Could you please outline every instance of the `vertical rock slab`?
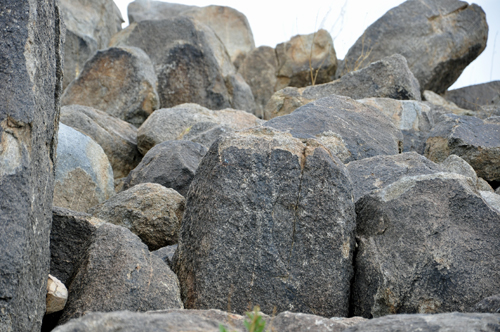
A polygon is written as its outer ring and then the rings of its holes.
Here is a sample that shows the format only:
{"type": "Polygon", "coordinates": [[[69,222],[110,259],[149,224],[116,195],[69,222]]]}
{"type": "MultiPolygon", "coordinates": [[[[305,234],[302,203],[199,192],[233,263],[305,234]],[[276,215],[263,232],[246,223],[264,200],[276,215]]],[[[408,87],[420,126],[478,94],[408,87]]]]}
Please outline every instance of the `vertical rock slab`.
{"type": "Polygon", "coordinates": [[[51,220],[52,196],[54,188],[54,169],[62,75],[62,49],[61,21],[59,9],[55,1],[29,0],[5,0],[0,7],[0,187],[0,304],[0,331],[39,331],[45,310],[46,285],[50,262],[49,239],[51,220]]]}
{"type": "Polygon", "coordinates": [[[343,163],[314,139],[301,140],[269,128],[252,128],[220,139],[214,143],[202,161],[189,190],[179,241],[173,264],[181,285],[181,295],[186,308],[194,309],[213,308],[227,310],[229,302],[232,311],[243,314],[250,303],[259,305],[264,313],[290,311],[313,313],[329,317],[347,315],[352,270],[353,236],[355,214],[351,181],[343,163]]]}

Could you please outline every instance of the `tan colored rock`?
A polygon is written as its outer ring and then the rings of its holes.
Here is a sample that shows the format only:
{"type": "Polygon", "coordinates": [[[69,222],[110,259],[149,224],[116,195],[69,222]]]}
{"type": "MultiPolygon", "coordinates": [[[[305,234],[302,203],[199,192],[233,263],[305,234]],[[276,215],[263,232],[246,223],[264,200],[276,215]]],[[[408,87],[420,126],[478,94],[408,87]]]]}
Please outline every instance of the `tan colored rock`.
{"type": "Polygon", "coordinates": [[[276,53],[278,62],[276,91],[280,90],[288,86],[299,87],[325,83],[332,81],[337,69],[337,60],[331,36],[326,30],[322,29],[312,34],[306,35],[299,35],[292,37],[289,41],[276,45],[276,53]]]}
{"type": "Polygon", "coordinates": [[[435,105],[440,106],[444,108],[451,113],[458,115],[468,115],[473,116],[475,112],[458,107],[455,103],[447,100],[436,93],[432,91],[427,90],[423,92],[423,98],[427,101],[435,105]]]}
{"type": "Polygon", "coordinates": [[[66,304],[68,297],[68,291],[65,285],[59,280],[55,277],[49,274],[47,285],[46,311],[46,314],[49,314],[63,310],[66,304]]]}

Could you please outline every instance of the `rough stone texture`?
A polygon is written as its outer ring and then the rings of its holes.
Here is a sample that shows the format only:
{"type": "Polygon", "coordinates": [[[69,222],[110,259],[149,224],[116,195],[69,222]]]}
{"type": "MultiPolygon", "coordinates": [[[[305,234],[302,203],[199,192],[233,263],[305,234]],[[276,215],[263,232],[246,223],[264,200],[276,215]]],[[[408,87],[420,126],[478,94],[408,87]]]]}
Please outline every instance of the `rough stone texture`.
{"type": "Polygon", "coordinates": [[[489,183],[483,179],[479,177],[478,176],[476,187],[478,191],[482,191],[495,192],[489,183]]]}
{"type": "Polygon", "coordinates": [[[105,202],[90,209],[89,212],[95,217],[104,220],[113,224],[125,227],[129,229],[141,239],[148,247],[152,251],[163,247],[169,245],[177,243],[178,239],[178,233],[180,228],[185,205],[185,199],[178,193],[174,190],[158,184],[148,183],[141,183],[125,191],[119,193],[105,202]]]}
{"type": "Polygon", "coordinates": [[[142,158],[137,148],[137,129],[132,125],[126,122],[111,116],[103,112],[89,107],[77,105],[69,105],[61,108],[61,112],[60,121],[66,125],[71,127],[90,137],[102,147],[108,158],[113,169],[114,179],[121,178],[127,176],[132,169],[136,167],[142,158]]]}
{"type": "Polygon", "coordinates": [[[492,106],[500,104],[500,81],[493,81],[491,82],[474,85],[447,91],[444,96],[448,100],[463,108],[476,111],[480,110],[482,106],[492,106]]]}
{"type": "Polygon", "coordinates": [[[477,5],[457,0],[409,0],[390,10],[368,28],[350,49],[344,59],[342,75],[359,68],[363,68],[373,62],[396,53],[403,55],[408,61],[410,69],[418,80],[422,91],[429,90],[439,93],[445,92],[458,78],[467,65],[480,55],[486,46],[488,28],[484,11],[477,5]]]}
{"type": "Polygon", "coordinates": [[[235,75],[230,75],[225,78],[226,86],[231,96],[231,104],[234,109],[244,110],[252,114],[259,115],[260,109],[256,103],[251,88],[240,74],[233,74],[235,75]]]}
{"type": "Polygon", "coordinates": [[[332,318],[330,319],[314,315],[299,313],[283,312],[275,317],[268,319],[266,326],[270,326],[270,331],[276,331],[299,332],[307,331],[324,332],[342,332],[349,327],[354,326],[365,320],[361,317],[343,318],[332,318]]]}
{"type": "Polygon", "coordinates": [[[54,170],[62,76],[62,61],[63,29],[58,4],[53,1],[31,0],[4,0],[0,7],[0,179],[0,331],[39,331],[46,304],[46,286],[50,263],[49,240],[52,199],[54,187],[54,170]]]}
{"type": "Polygon", "coordinates": [[[165,187],[173,189],[185,197],[190,184],[195,174],[201,160],[207,151],[207,148],[197,143],[189,141],[180,140],[178,141],[167,141],[157,145],[148,151],[141,162],[127,177],[124,182],[123,188],[126,189],[141,183],[158,183],[165,187]]]}
{"type": "Polygon", "coordinates": [[[184,104],[168,109],[161,109],[154,112],[144,123],[138,130],[137,138],[139,151],[144,155],[154,146],[165,141],[182,139],[193,130],[200,132],[204,131],[200,126],[207,129],[207,125],[211,124],[216,125],[222,125],[237,130],[253,127],[259,125],[262,121],[253,115],[246,112],[229,109],[218,111],[212,111],[204,107],[194,104],[184,104]]]}
{"type": "Polygon", "coordinates": [[[477,185],[478,178],[476,173],[472,167],[463,159],[456,155],[452,154],[447,157],[444,161],[439,164],[445,171],[462,175],[471,178],[474,184],[477,185]]]}
{"type": "Polygon", "coordinates": [[[124,22],[120,12],[113,0],[60,0],[62,10],[62,14],[66,28],[66,43],[64,47],[64,83],[63,88],[66,88],[73,79],[76,78],[83,68],[86,61],[99,49],[107,48],[112,36],[121,30],[121,24],[124,22]]]}
{"type": "Polygon", "coordinates": [[[177,244],[173,245],[172,245],[161,248],[151,252],[161,258],[168,266],[172,268],[172,260],[176,250],[178,246],[177,244]]]}
{"type": "Polygon", "coordinates": [[[84,105],[104,111],[110,115],[128,122],[139,127],[152,112],[159,108],[159,97],[156,90],[157,78],[152,64],[146,53],[138,48],[132,47],[112,48],[99,51],[86,63],[81,73],[66,89],[61,101],[63,105],[84,105]]]}
{"type": "Polygon", "coordinates": [[[346,165],[353,183],[354,193],[354,201],[356,202],[362,197],[375,190],[381,189],[407,176],[412,176],[428,174],[433,174],[444,171],[441,167],[433,162],[415,152],[408,152],[397,155],[386,156],[382,155],[355,161],[353,161],[346,165]]]}
{"type": "Polygon", "coordinates": [[[55,183],[53,205],[77,211],[85,212],[91,207],[105,201],[114,195],[114,185],[112,168],[106,155],[101,147],[89,137],[61,123],[59,128],[57,152],[57,162],[55,170],[55,183]]]}
{"type": "Polygon", "coordinates": [[[401,313],[437,313],[467,310],[487,294],[494,294],[500,288],[500,271],[496,257],[500,249],[500,212],[490,208],[475,189],[471,179],[454,173],[440,173],[402,178],[385,188],[366,195],[356,202],[357,225],[356,232],[358,248],[355,261],[356,267],[351,300],[354,315],[367,317],[401,313]]]}
{"type": "Polygon", "coordinates": [[[473,117],[465,116],[449,116],[447,120],[439,123],[430,133],[426,143],[425,152],[426,157],[436,162],[441,162],[451,154],[459,156],[472,166],[478,175],[487,181],[500,181],[500,124],[499,117],[494,117],[484,120],[473,117]]]}
{"type": "Polygon", "coordinates": [[[289,131],[294,137],[303,138],[316,138],[334,154],[345,163],[378,155],[393,155],[401,152],[403,145],[403,136],[400,130],[393,125],[390,119],[373,107],[362,104],[347,97],[333,95],[315,101],[299,108],[289,115],[278,117],[267,122],[263,125],[283,131],[289,131]]]}
{"type": "Polygon", "coordinates": [[[169,3],[161,1],[143,0],[137,0],[129,3],[127,10],[130,24],[137,22],[149,20],[160,20],[174,18],[180,15],[183,11],[196,7],[174,3],[169,3]]]}
{"type": "Polygon", "coordinates": [[[276,92],[271,98],[265,108],[264,119],[270,119],[277,116],[288,114],[299,107],[317,99],[329,96],[333,94],[346,96],[356,99],[370,98],[374,97],[383,98],[389,98],[401,100],[421,100],[420,91],[418,82],[409,69],[405,58],[397,54],[373,63],[367,67],[357,71],[349,73],[341,78],[333,82],[299,89],[290,87],[276,92]]]}
{"type": "Polygon", "coordinates": [[[278,66],[275,49],[267,46],[260,46],[249,53],[239,67],[238,72],[245,80],[251,88],[255,101],[259,109],[255,114],[262,119],[264,116],[264,109],[267,103],[275,91],[275,88],[277,81],[276,73],[278,66]]]}
{"type": "Polygon", "coordinates": [[[495,193],[500,195],[500,187],[498,187],[495,191],[495,193]]]}
{"type": "Polygon", "coordinates": [[[337,69],[337,60],[332,38],[326,30],[321,29],[316,32],[308,35],[296,35],[286,42],[276,45],[276,55],[278,64],[276,73],[277,79],[277,83],[274,90],[277,91],[289,86],[296,87],[305,87],[310,85],[326,83],[333,80],[337,69]]]}
{"type": "Polygon", "coordinates": [[[177,277],[160,258],[150,252],[138,237],[125,228],[107,223],[105,223],[95,230],[93,240],[81,263],[79,268],[68,288],[69,296],[67,304],[59,323],[63,324],[72,318],[77,318],[90,311],[97,311],[106,312],[123,310],[140,311],[156,310],[170,308],[182,308],[177,277]]]}
{"type": "Polygon", "coordinates": [[[186,308],[212,308],[227,310],[229,296],[231,311],[245,313],[249,303],[259,304],[263,312],[271,313],[275,307],[278,312],[289,310],[326,316],[347,316],[352,266],[354,215],[351,181],[343,163],[314,139],[301,141],[288,134],[266,128],[252,128],[217,140],[203,159],[189,190],[179,241],[173,264],[180,281],[182,297],[186,308]]]}
{"type": "Polygon", "coordinates": [[[423,103],[416,101],[404,101],[386,98],[370,98],[357,101],[375,107],[392,120],[393,124],[400,129],[404,137],[403,152],[415,151],[423,155],[427,137],[434,124],[431,114],[431,108],[423,103]]]}
{"type": "Polygon", "coordinates": [[[500,213],[500,195],[497,194],[489,191],[479,191],[480,194],[484,201],[488,203],[488,205],[494,209],[499,213],[500,213]]]}
{"type": "Polygon", "coordinates": [[[475,112],[465,109],[459,107],[454,103],[449,101],[432,91],[425,90],[422,95],[425,100],[435,105],[443,107],[447,111],[454,114],[459,115],[465,115],[474,116],[475,112]]]}
{"type": "Polygon", "coordinates": [[[430,315],[421,314],[411,315],[406,314],[400,315],[392,315],[362,322],[355,326],[345,330],[345,332],[411,332],[415,331],[428,332],[445,332],[449,331],[460,332],[492,332],[497,331],[500,327],[500,316],[491,314],[474,314],[452,313],[442,313],[444,314],[430,315]]]}
{"type": "Polygon", "coordinates": [[[59,280],[53,276],[49,274],[48,279],[47,286],[46,309],[46,314],[49,314],[63,310],[67,301],[68,293],[67,289],[63,283],[59,280]]]}
{"type": "Polygon", "coordinates": [[[473,310],[474,312],[487,313],[500,313],[500,294],[496,295],[494,295],[486,298],[482,300],[475,305],[473,310]]]}

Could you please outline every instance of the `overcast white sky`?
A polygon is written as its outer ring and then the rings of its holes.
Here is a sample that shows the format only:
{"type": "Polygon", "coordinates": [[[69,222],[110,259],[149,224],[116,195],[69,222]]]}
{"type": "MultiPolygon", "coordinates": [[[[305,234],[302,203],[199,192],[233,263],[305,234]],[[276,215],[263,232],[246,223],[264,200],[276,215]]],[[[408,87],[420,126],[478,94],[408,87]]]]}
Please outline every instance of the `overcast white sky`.
{"type": "MultiPolygon", "coordinates": [[[[266,45],[274,47],[278,44],[297,34],[307,34],[323,28],[329,31],[334,39],[334,45],[338,58],[342,59],[349,49],[368,26],[390,9],[404,2],[403,0],[310,0],[303,1],[277,0],[255,0],[251,1],[235,0],[185,0],[181,1],[169,1],[188,5],[205,6],[214,4],[232,7],[245,14],[249,21],[254,37],[256,46],[266,45]]],[[[489,28],[489,34],[487,48],[472,64],[468,66],[459,79],[451,88],[458,88],[463,86],[487,82],[493,80],[500,80],[500,0],[477,0],[473,2],[481,6],[485,12],[489,28]]],[[[131,0],[114,0],[122,12],[123,17],[127,22],[122,27],[128,26],[127,7],[131,0]]]]}

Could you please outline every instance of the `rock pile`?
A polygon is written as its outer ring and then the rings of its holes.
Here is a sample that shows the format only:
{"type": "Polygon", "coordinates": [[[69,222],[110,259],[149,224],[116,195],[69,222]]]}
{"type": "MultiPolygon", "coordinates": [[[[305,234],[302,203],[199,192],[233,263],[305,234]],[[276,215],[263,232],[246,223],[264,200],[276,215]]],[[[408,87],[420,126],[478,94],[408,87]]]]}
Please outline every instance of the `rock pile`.
{"type": "Polygon", "coordinates": [[[244,14],[225,6],[198,7],[147,0],[136,0],[129,5],[130,26],[121,30],[122,18],[113,0],[6,0],[0,12],[0,51],[0,102],[0,331],[247,331],[246,325],[266,322],[265,331],[500,331],[500,87],[498,81],[446,91],[464,69],[484,49],[488,29],[482,8],[457,0],[409,0],[390,11],[366,30],[342,61],[337,58],[331,36],[324,30],[296,36],[273,47],[255,47],[250,27],[244,14]]]}

